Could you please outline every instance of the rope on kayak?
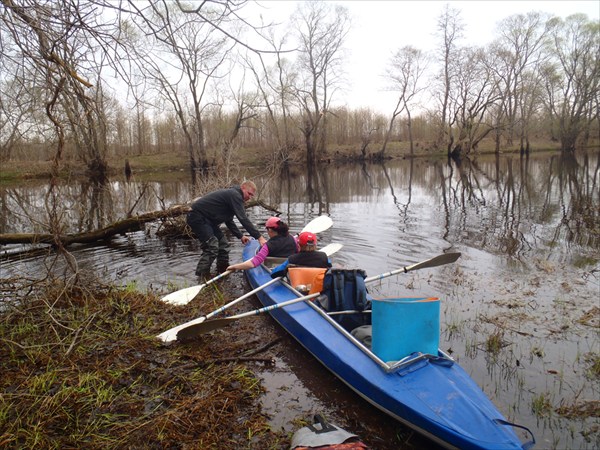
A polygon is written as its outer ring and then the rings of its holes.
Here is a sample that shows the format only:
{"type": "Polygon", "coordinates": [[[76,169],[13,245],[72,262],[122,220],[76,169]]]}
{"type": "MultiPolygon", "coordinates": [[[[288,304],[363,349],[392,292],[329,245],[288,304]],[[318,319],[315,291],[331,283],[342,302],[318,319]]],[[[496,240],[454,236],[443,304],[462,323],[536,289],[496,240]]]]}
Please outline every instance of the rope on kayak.
{"type": "Polygon", "coordinates": [[[532,448],[535,444],[536,443],[535,438],[531,430],[530,430],[526,427],[521,425],[509,422],[503,419],[494,419],[494,422],[502,425],[506,425],[523,429],[524,430],[530,434],[532,439],[524,444],[522,446],[523,450],[528,450],[532,448]]]}

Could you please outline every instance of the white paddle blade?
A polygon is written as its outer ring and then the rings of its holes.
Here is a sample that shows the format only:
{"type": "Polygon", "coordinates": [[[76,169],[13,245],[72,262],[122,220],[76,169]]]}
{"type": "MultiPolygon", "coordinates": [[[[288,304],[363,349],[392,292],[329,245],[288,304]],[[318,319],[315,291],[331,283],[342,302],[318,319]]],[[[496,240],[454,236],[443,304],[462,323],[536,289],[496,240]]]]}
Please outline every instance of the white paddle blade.
{"type": "Polygon", "coordinates": [[[167,295],[161,299],[163,302],[175,305],[184,305],[188,303],[193,300],[204,286],[205,285],[197,285],[193,286],[179,290],[167,295]]]}
{"type": "Polygon", "coordinates": [[[331,243],[319,250],[325,253],[329,256],[330,256],[339,251],[343,246],[342,244],[336,243],[331,243]]]}
{"type": "Polygon", "coordinates": [[[305,232],[318,233],[322,232],[330,228],[333,224],[333,220],[328,216],[323,215],[314,219],[310,222],[303,228],[301,232],[305,232]]]}
{"type": "Polygon", "coordinates": [[[209,280],[205,283],[201,285],[194,286],[182,289],[172,293],[160,299],[164,302],[176,305],[184,305],[192,301],[203,288],[232,273],[232,271],[226,271],[222,273],[209,280]]]}
{"type": "Polygon", "coordinates": [[[156,337],[164,342],[171,342],[177,340],[177,333],[181,330],[186,328],[190,326],[199,324],[205,321],[207,317],[203,316],[198,318],[177,326],[165,331],[156,337]]]}

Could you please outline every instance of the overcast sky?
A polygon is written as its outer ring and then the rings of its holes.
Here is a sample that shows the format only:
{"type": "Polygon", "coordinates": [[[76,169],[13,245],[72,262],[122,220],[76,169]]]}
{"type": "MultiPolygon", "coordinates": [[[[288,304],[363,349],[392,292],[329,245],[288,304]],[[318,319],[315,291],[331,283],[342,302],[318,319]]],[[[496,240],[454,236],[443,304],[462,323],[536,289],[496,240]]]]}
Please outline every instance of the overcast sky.
{"type": "MultiPolygon", "coordinates": [[[[350,108],[369,107],[388,113],[392,111],[396,99],[383,91],[385,83],[381,76],[392,53],[399,48],[410,45],[425,51],[433,50],[438,45],[434,36],[438,17],[447,3],[460,10],[465,26],[464,33],[467,41],[474,45],[484,45],[491,41],[496,34],[494,30],[498,21],[510,15],[537,11],[546,12],[563,18],[575,13],[586,13],[589,18],[598,20],[600,15],[600,0],[570,1],[452,1],[355,0],[351,1],[331,1],[349,8],[353,24],[347,43],[351,56],[345,70],[351,86],[346,96],[350,108]]],[[[283,1],[263,0],[259,2],[264,8],[261,12],[266,19],[272,13],[275,20],[283,20],[293,13],[298,2],[294,1],[283,1]]]]}

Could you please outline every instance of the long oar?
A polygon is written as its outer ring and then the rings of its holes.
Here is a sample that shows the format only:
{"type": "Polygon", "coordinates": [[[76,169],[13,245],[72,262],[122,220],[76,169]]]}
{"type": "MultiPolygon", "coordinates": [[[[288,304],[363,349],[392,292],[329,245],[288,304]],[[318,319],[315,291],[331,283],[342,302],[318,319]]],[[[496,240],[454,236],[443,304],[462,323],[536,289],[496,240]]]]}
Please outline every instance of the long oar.
{"type": "MultiPolygon", "coordinates": [[[[173,292],[161,298],[163,302],[176,305],[183,305],[187,304],[191,301],[207,286],[232,273],[232,271],[226,271],[200,285],[196,285],[173,292]]],[[[328,216],[322,215],[312,220],[304,227],[302,231],[309,231],[313,233],[319,233],[328,229],[333,225],[333,220],[328,216]]]]}
{"type": "Polygon", "coordinates": [[[181,341],[190,339],[199,335],[207,333],[216,329],[221,328],[239,319],[259,314],[294,304],[303,301],[314,298],[320,295],[319,293],[312,294],[300,297],[284,302],[233,316],[215,319],[199,323],[195,323],[189,322],[180,328],[176,334],[176,338],[181,341]]]}
{"type": "MultiPolygon", "coordinates": [[[[175,340],[179,331],[193,324],[198,324],[203,322],[226,310],[230,307],[262,290],[280,280],[283,277],[277,277],[236,299],[204,316],[200,317],[181,325],[172,328],[158,335],[157,337],[165,342],[169,342],[175,340]]],[[[329,256],[340,250],[343,246],[337,243],[332,243],[320,250],[323,251],[329,256]]]]}
{"type": "Polygon", "coordinates": [[[277,277],[247,293],[225,305],[217,309],[206,315],[172,328],[158,335],[157,337],[165,342],[169,342],[175,340],[179,331],[193,325],[202,323],[206,320],[211,318],[227,309],[228,308],[249,297],[271,285],[278,281],[283,277],[277,277]]]}
{"type": "MultiPolygon", "coordinates": [[[[157,337],[167,342],[177,339],[182,340],[190,339],[195,336],[209,332],[215,329],[223,327],[235,320],[279,308],[320,295],[320,293],[315,293],[275,305],[263,308],[234,316],[205,321],[210,316],[216,315],[212,313],[205,317],[198,318],[167,331],[157,337]]],[[[461,253],[451,253],[440,255],[431,259],[395,270],[364,279],[366,283],[378,280],[401,273],[405,273],[414,270],[434,267],[455,262],[461,255],[461,253]]],[[[249,296],[267,286],[264,285],[257,288],[252,292],[247,294],[249,296]]],[[[341,244],[330,244],[338,249],[342,247],[341,244]]],[[[218,310],[219,311],[227,307],[226,305],[218,310]]],[[[271,281],[278,281],[278,278],[271,281]]],[[[330,246],[326,246],[323,250],[330,246]]]]}
{"type": "Polygon", "coordinates": [[[368,283],[401,273],[406,273],[413,270],[435,267],[455,262],[462,254],[458,252],[456,253],[449,253],[440,255],[422,262],[413,264],[399,269],[366,278],[364,283],[368,283]]]}

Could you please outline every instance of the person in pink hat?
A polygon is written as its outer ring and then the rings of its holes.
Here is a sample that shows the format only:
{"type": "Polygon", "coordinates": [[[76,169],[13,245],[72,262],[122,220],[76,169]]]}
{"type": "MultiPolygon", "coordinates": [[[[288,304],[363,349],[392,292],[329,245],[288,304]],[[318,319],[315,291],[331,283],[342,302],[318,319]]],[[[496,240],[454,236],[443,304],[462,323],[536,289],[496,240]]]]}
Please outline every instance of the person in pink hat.
{"type": "Polygon", "coordinates": [[[287,224],[278,217],[271,217],[266,221],[265,225],[269,238],[254,257],[246,261],[228,266],[226,270],[246,270],[256,267],[264,262],[268,256],[285,258],[295,254],[300,250],[299,246],[294,237],[289,234],[289,228],[287,224]]]}

